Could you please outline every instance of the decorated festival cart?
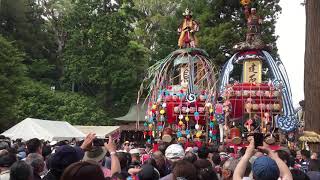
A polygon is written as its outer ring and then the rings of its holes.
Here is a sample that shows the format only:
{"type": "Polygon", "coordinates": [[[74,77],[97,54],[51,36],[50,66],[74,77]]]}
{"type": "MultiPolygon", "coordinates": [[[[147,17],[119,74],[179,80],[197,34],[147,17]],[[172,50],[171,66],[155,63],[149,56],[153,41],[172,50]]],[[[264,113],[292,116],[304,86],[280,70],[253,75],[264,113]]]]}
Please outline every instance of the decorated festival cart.
{"type": "MultiPolygon", "coordinates": [[[[296,129],[297,121],[292,102],[292,96],[289,81],[284,67],[281,61],[273,58],[268,51],[271,48],[264,44],[260,36],[260,27],[262,20],[256,13],[256,8],[249,8],[251,1],[240,1],[244,6],[244,10],[247,21],[247,28],[246,41],[238,44],[234,46],[235,53],[226,63],[223,68],[220,78],[218,90],[221,101],[225,105],[231,106],[231,108],[225,108],[224,115],[225,122],[221,122],[224,126],[219,129],[224,132],[226,143],[230,143],[234,145],[239,145],[248,134],[257,132],[265,134],[265,141],[269,144],[273,144],[280,141],[279,136],[286,134],[288,139],[292,139],[293,131],[296,129]]],[[[221,141],[225,140],[221,137],[221,141]]]]}
{"type": "Polygon", "coordinates": [[[144,125],[150,129],[144,132],[146,138],[150,141],[156,139],[161,139],[168,142],[173,140],[175,136],[180,141],[195,140],[206,136],[215,137],[216,131],[212,131],[214,126],[207,126],[213,117],[214,94],[216,90],[216,71],[208,55],[204,50],[197,48],[197,41],[195,34],[199,29],[198,23],[192,19],[192,12],[187,8],[184,13],[184,19],[178,29],[180,36],[178,43],[179,49],[169,54],[166,58],[159,61],[148,69],[148,75],[141,87],[138,100],[143,93],[143,89],[148,89],[146,102],[148,105],[148,109],[146,113],[144,125]]]}

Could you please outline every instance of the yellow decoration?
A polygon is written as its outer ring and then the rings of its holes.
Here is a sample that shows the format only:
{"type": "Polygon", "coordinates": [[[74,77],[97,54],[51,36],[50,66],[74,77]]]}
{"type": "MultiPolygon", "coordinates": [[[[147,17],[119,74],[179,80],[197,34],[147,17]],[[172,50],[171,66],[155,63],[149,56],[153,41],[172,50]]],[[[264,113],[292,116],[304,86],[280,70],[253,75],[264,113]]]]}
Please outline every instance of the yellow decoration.
{"type": "Polygon", "coordinates": [[[180,127],[181,126],[184,124],[183,121],[180,120],[179,123],[180,127]]]}
{"type": "Polygon", "coordinates": [[[245,6],[246,5],[250,4],[251,0],[241,0],[240,3],[245,6]]]}
{"type": "Polygon", "coordinates": [[[197,132],[196,133],[196,137],[199,138],[201,137],[202,133],[203,132],[199,131],[197,132]]]}
{"type": "Polygon", "coordinates": [[[185,119],[187,122],[190,120],[188,116],[186,116],[185,119]]]}
{"type": "Polygon", "coordinates": [[[150,130],[153,126],[153,124],[149,124],[149,125],[150,130]]]}
{"type": "Polygon", "coordinates": [[[155,103],[153,106],[152,104],[152,109],[156,109],[157,107],[157,105],[155,103]]]}
{"type": "Polygon", "coordinates": [[[160,110],[160,114],[162,115],[165,114],[165,110],[161,109],[163,110],[160,110]]]}
{"type": "Polygon", "coordinates": [[[319,143],[320,141],[320,135],[313,131],[304,131],[303,134],[304,135],[300,137],[299,140],[304,142],[319,143]]]}
{"type": "Polygon", "coordinates": [[[209,111],[211,114],[213,112],[213,108],[210,108],[209,111]]]}
{"type": "Polygon", "coordinates": [[[251,60],[245,61],[243,68],[244,79],[243,82],[250,83],[261,83],[262,75],[262,64],[261,60],[257,59],[253,59],[251,60]]]}

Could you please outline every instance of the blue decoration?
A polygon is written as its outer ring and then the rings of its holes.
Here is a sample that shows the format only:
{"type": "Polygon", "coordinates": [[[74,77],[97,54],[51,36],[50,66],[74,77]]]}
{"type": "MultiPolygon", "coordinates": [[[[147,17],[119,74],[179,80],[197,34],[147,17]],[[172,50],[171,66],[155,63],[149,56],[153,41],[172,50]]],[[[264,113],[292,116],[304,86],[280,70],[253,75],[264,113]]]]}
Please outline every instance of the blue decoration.
{"type": "Polygon", "coordinates": [[[168,91],[166,90],[164,91],[166,96],[170,95],[168,91]]]}
{"type": "Polygon", "coordinates": [[[210,138],[212,138],[212,140],[216,140],[216,136],[214,135],[210,138]]]}
{"type": "Polygon", "coordinates": [[[209,128],[213,128],[214,126],[213,122],[210,122],[209,126],[211,127],[209,128]]]}
{"type": "Polygon", "coordinates": [[[146,122],[144,122],[144,126],[147,127],[148,125],[148,123],[146,122]]]}
{"type": "Polygon", "coordinates": [[[178,130],[177,135],[178,138],[182,137],[182,135],[181,131],[179,131],[178,130]]]}
{"type": "Polygon", "coordinates": [[[148,139],[147,142],[150,143],[151,143],[151,139],[148,139]]]}
{"type": "Polygon", "coordinates": [[[187,136],[188,135],[190,134],[190,130],[188,128],[186,131],[187,136]]]}
{"type": "Polygon", "coordinates": [[[163,127],[161,126],[163,125],[159,125],[158,128],[158,130],[162,130],[163,127]]]}
{"type": "Polygon", "coordinates": [[[194,115],[195,116],[199,116],[199,112],[195,112],[194,115]]]}

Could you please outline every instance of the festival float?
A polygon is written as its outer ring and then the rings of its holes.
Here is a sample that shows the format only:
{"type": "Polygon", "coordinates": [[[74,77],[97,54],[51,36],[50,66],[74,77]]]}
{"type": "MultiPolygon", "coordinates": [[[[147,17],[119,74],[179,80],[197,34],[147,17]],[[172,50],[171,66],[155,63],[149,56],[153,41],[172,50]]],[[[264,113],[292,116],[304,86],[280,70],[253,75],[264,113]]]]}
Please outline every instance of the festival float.
{"type": "Polygon", "coordinates": [[[197,39],[195,35],[199,28],[199,23],[193,19],[191,11],[187,8],[183,14],[184,18],[178,29],[180,36],[178,42],[179,49],[173,52],[163,59],[157,62],[148,69],[147,75],[141,86],[138,96],[138,103],[142,100],[142,96],[147,97],[144,102],[148,105],[145,118],[144,126],[148,128],[148,131],[144,131],[144,135],[148,142],[160,139],[169,143],[174,139],[181,142],[202,140],[217,139],[217,133],[214,122],[212,121],[214,113],[214,94],[216,91],[216,71],[214,66],[208,55],[204,50],[197,48],[197,39]],[[148,93],[143,93],[143,89],[148,89],[148,93]]]}
{"type": "Polygon", "coordinates": [[[278,136],[285,133],[289,142],[294,138],[293,133],[296,128],[297,121],[292,102],[292,96],[289,82],[287,74],[281,60],[272,58],[268,50],[271,48],[265,44],[261,39],[261,25],[263,21],[256,13],[256,8],[250,8],[250,0],[242,0],[241,3],[244,7],[244,11],[247,22],[247,26],[246,41],[234,45],[235,54],[225,63],[219,80],[218,91],[219,101],[214,105],[225,110],[221,113],[223,117],[220,122],[219,130],[221,135],[220,142],[229,143],[233,145],[241,145],[246,136],[251,133],[258,132],[265,134],[265,141],[269,144],[273,144],[280,141],[278,136]]]}

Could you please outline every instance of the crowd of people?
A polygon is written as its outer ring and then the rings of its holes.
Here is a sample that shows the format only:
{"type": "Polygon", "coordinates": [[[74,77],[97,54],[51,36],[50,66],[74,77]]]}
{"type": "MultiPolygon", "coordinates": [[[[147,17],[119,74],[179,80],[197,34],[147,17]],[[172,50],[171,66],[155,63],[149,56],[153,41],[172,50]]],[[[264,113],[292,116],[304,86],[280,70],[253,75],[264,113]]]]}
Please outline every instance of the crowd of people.
{"type": "Polygon", "coordinates": [[[172,143],[159,142],[157,146],[150,144],[139,145],[134,142],[114,143],[111,137],[103,144],[94,143],[96,137],[94,133],[90,133],[83,141],[71,141],[49,142],[35,138],[25,141],[18,139],[14,141],[0,135],[0,180],[103,180],[107,179],[118,180],[232,180],[247,180],[251,179],[260,180],[275,180],[279,179],[286,180],[320,180],[320,164],[317,153],[304,150],[294,152],[285,147],[281,147],[279,150],[273,151],[266,145],[258,147],[254,146],[253,138],[249,139],[250,145],[235,152],[232,148],[221,145],[210,145],[210,144],[198,146],[190,143],[187,146],[173,141],[172,143]]]}

